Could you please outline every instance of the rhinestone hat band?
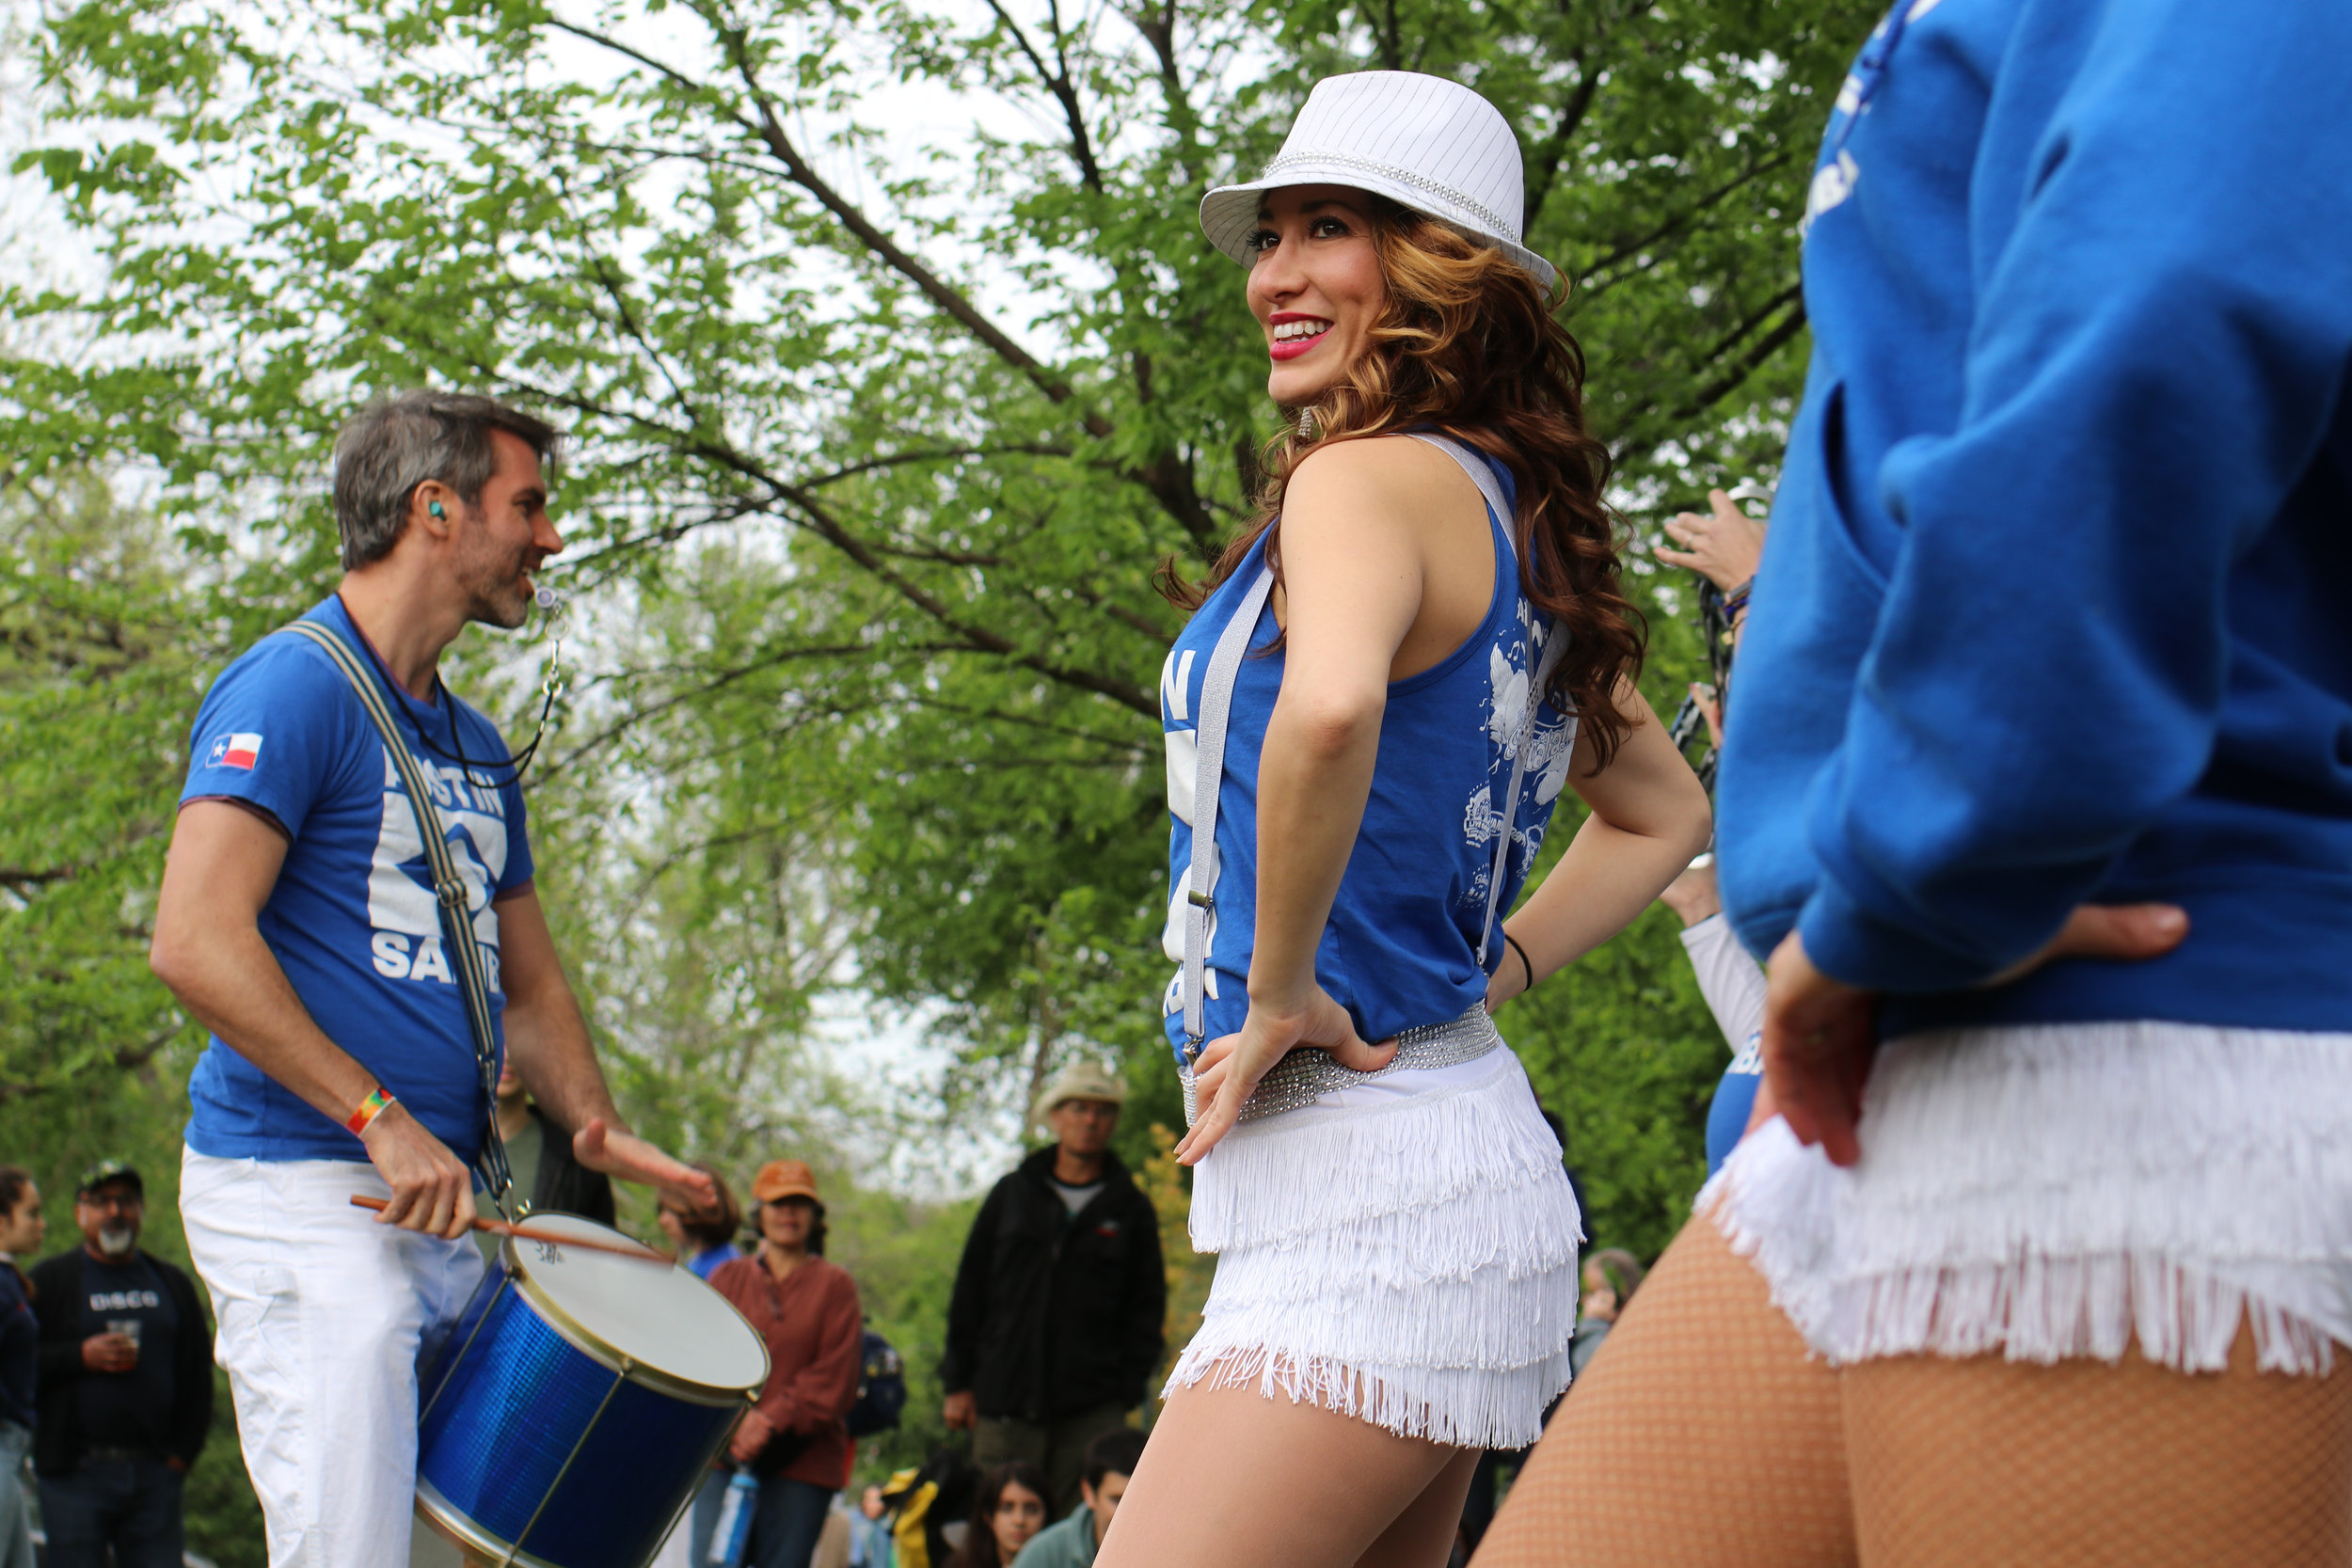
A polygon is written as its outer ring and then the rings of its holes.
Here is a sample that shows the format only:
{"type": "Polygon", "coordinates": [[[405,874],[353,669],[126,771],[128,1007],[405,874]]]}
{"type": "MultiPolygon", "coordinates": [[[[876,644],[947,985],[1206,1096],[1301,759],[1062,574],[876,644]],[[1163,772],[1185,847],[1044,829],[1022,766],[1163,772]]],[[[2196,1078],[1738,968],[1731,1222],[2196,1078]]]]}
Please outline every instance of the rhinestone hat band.
{"type": "MultiPolygon", "coordinates": [[[[1370,1071],[1357,1071],[1339,1065],[1327,1051],[1311,1047],[1295,1048],[1271,1069],[1245,1102],[1238,1120],[1245,1122],[1299,1108],[1324,1095],[1406,1069],[1428,1069],[1460,1065],[1482,1057],[1503,1042],[1482,1004],[1451,1021],[1400,1031],[1398,1052],[1388,1065],[1370,1071]]],[[[1186,1125],[1198,1120],[1196,1079],[1188,1069],[1181,1076],[1186,1125]]]]}
{"type": "Polygon", "coordinates": [[[1301,165],[1343,167],[1359,174],[1372,174],[1416,188],[1436,197],[1486,224],[1498,236],[1518,243],[1516,227],[1489,209],[1450,186],[1419,172],[1348,154],[1325,151],[1284,152],[1268,166],[1261,181],[1274,180],[1292,167],[1301,165]]]}

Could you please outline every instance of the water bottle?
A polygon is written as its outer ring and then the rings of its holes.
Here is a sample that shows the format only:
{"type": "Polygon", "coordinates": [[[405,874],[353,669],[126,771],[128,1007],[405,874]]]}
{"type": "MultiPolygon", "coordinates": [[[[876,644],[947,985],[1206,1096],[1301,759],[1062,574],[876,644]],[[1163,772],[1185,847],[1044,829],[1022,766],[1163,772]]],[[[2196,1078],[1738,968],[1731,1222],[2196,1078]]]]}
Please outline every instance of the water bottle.
{"type": "Polygon", "coordinates": [[[712,1534],[708,1555],[709,1561],[724,1568],[741,1568],[757,1501],[758,1482],[747,1468],[735,1471],[722,1504],[712,1534]]]}

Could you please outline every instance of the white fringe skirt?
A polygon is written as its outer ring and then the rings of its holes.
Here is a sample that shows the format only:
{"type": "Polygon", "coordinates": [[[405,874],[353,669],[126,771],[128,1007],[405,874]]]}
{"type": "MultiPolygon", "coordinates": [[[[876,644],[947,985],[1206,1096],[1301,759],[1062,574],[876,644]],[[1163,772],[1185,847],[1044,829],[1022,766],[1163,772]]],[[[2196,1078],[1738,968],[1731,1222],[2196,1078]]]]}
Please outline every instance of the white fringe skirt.
{"type": "Polygon", "coordinates": [[[1516,1449],[1537,1440],[1545,1409],[1568,1383],[1581,1223],[1555,1138],[1539,1115],[1520,1062],[1500,1042],[1483,1056],[1457,1066],[1395,1072],[1322,1096],[1299,1108],[1237,1125],[1195,1169],[1190,1226],[1195,1249],[1219,1255],[1203,1324],[1175,1366],[1167,1387],[1254,1387],[1446,1446],[1516,1449]]]}
{"type": "Polygon", "coordinates": [[[2352,1345],[2352,1036],[2231,1029],[2164,1022],[1952,1030],[1899,1039],[1883,1048],[1865,1096],[1859,1164],[1841,1171],[1775,1120],[1745,1140],[1697,1201],[1768,1279],[1775,1300],[1817,1352],[1837,1364],[1919,1352],[1963,1357],[1998,1351],[2013,1361],[2119,1360],[2135,1337],[2147,1359],[2185,1370],[2220,1370],[2244,1321],[2265,1370],[2324,1374],[2339,1340],[2352,1345]]]}

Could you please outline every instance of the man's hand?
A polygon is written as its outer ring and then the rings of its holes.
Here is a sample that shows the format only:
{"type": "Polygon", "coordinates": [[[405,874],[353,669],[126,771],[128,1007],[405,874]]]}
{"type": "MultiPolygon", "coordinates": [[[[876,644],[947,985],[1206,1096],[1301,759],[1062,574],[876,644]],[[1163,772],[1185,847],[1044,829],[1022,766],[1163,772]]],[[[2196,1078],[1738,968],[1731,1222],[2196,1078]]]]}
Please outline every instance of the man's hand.
{"type": "Polygon", "coordinates": [[[977,1417],[976,1397],[973,1392],[967,1390],[947,1394],[943,1410],[944,1424],[951,1430],[970,1430],[977,1425],[977,1417]]]}
{"type": "MultiPolygon", "coordinates": [[[[1849,1167],[1859,1161],[1858,1126],[1864,1090],[1878,1043],[1875,1026],[1876,994],[1846,985],[1814,967],[1796,931],[1777,947],[1769,965],[1767,1008],[1763,1032],[1764,1091],[1803,1144],[1820,1144],[1834,1164],[1849,1167]]],[[[2058,936],[2041,949],[1986,982],[1989,987],[2009,983],[2058,958],[2085,958],[2138,962],[2170,952],[2188,933],[2187,914],[2173,905],[2077,906],[2058,936]]]]}
{"type": "Polygon", "coordinates": [[[737,1427],[729,1444],[729,1457],[738,1465],[749,1464],[765,1449],[774,1433],[772,1423],[760,1412],[755,1409],[746,1413],[737,1427]]]}
{"type": "Polygon", "coordinates": [[[661,1199],[688,1215],[708,1215],[718,1209],[717,1188],[711,1176],[692,1168],[633,1133],[612,1131],[601,1117],[592,1119],[575,1134],[574,1156],[583,1167],[620,1179],[654,1187],[661,1199]]]}
{"type": "Polygon", "coordinates": [[[137,1348],[126,1334],[105,1333],[87,1338],[81,1344],[81,1358],[86,1370],[104,1373],[119,1373],[135,1370],[138,1354],[137,1348]]]}
{"type": "Polygon", "coordinates": [[[475,1215],[469,1168],[437,1137],[395,1101],[375,1116],[360,1137],[371,1160],[392,1192],[377,1222],[455,1240],[469,1234],[475,1215]]]}

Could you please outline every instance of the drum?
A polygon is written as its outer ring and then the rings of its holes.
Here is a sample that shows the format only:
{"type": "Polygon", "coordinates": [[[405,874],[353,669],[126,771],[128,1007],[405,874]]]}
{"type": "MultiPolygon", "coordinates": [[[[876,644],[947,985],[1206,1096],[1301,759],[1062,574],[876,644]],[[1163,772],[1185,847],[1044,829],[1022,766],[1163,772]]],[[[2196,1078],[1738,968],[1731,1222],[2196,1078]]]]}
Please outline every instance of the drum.
{"type": "MultiPolygon", "coordinates": [[[[689,1271],[664,1262],[510,1238],[420,1386],[417,1512],[471,1559],[539,1568],[644,1568],[705,1478],[734,1425],[766,1383],[770,1360],[761,1338],[728,1303],[689,1271]]],[[[591,1220],[553,1213],[531,1216],[531,1229],[608,1243],[627,1240],[591,1220]]]]}

